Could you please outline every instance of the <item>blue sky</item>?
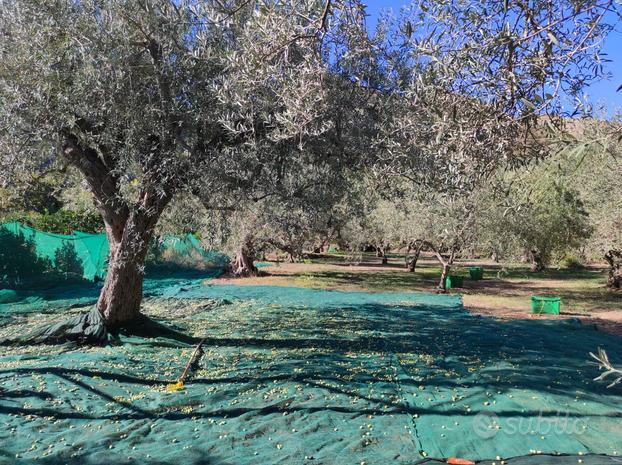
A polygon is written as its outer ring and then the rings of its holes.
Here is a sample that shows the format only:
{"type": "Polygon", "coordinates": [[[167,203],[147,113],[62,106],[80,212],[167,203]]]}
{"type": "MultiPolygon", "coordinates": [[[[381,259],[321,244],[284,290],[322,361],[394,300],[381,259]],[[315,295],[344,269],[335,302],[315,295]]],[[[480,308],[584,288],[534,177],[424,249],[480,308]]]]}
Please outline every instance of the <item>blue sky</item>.
{"type": "MultiPolygon", "coordinates": [[[[590,102],[594,104],[603,103],[611,113],[616,107],[622,109],[622,90],[616,93],[616,89],[622,84],[622,24],[618,23],[615,31],[606,40],[604,47],[604,52],[608,54],[607,58],[612,61],[604,66],[606,72],[611,74],[611,78],[606,80],[604,79],[595,83],[585,91],[590,102]]],[[[396,14],[404,4],[409,3],[409,0],[367,0],[368,12],[370,16],[368,19],[368,27],[374,27],[379,13],[385,9],[392,9],[396,14]]]]}

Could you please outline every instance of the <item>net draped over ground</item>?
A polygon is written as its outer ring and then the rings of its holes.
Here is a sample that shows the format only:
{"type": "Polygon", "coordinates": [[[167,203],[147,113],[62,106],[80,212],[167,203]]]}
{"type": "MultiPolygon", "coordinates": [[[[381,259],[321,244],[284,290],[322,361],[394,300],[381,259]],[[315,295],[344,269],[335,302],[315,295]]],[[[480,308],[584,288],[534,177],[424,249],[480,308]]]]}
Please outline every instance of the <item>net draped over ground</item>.
{"type": "MultiPolygon", "coordinates": [[[[622,452],[621,393],[591,381],[599,370],[587,364],[588,352],[601,345],[612,354],[622,353],[621,340],[569,321],[501,321],[471,316],[464,309],[458,296],[411,293],[362,293],[265,286],[206,285],[199,279],[149,279],[146,283],[145,311],[163,329],[153,337],[134,335],[121,336],[122,345],[100,347],[6,345],[0,358],[0,463],[77,463],[332,464],[416,463],[421,460],[454,456],[491,460],[535,454],[582,454],[583,463],[615,463],[588,456],[591,452],[615,457],[622,452]],[[178,378],[198,339],[206,337],[203,357],[183,390],[169,393],[165,386],[178,378]]],[[[0,305],[0,339],[84,309],[48,306],[46,312],[21,312],[19,302],[0,305]]],[[[539,456],[537,463],[563,463],[550,458],[539,456]]],[[[565,463],[578,463],[575,456],[565,463]]]]}

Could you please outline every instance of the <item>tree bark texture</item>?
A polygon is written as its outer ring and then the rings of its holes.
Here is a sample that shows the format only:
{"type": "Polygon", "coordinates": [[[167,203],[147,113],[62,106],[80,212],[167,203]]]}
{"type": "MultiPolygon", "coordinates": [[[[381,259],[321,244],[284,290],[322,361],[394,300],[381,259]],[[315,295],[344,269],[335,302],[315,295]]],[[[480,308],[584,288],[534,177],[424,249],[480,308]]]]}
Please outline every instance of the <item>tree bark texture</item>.
{"type": "Polygon", "coordinates": [[[414,255],[408,260],[407,264],[407,268],[409,272],[415,272],[417,263],[420,256],[420,254],[424,245],[422,241],[418,241],[418,243],[416,243],[414,251],[414,255]]]}
{"type": "Polygon", "coordinates": [[[106,326],[110,328],[119,327],[139,316],[142,297],[143,271],[144,263],[154,228],[161,214],[172,196],[173,186],[164,185],[159,189],[154,188],[158,183],[157,170],[149,172],[150,167],[144,167],[151,176],[145,176],[138,198],[130,207],[120,194],[119,179],[112,158],[107,156],[105,151],[82,146],[78,138],[70,134],[65,134],[63,153],[66,159],[82,173],[94,197],[95,204],[104,220],[109,246],[109,254],[107,275],[96,306],[106,326]]]}
{"type": "Polygon", "coordinates": [[[249,277],[258,275],[258,270],[254,263],[255,258],[254,253],[253,241],[250,236],[246,236],[243,242],[229,266],[229,271],[232,276],[237,277],[249,277]]]}
{"type": "Polygon", "coordinates": [[[541,253],[536,250],[531,250],[530,252],[531,264],[531,271],[534,272],[539,272],[544,271],[545,267],[542,258],[541,253]]]}
{"type": "Polygon", "coordinates": [[[613,249],[608,251],[605,255],[605,259],[609,265],[609,270],[607,282],[607,287],[611,289],[617,290],[622,289],[622,250],[617,250],[613,249]]]}
{"type": "Polygon", "coordinates": [[[107,326],[112,327],[120,326],[124,323],[132,320],[139,316],[142,299],[143,269],[149,245],[157,218],[146,217],[142,214],[132,211],[124,225],[106,225],[107,234],[110,248],[107,275],[97,305],[107,326]]]}

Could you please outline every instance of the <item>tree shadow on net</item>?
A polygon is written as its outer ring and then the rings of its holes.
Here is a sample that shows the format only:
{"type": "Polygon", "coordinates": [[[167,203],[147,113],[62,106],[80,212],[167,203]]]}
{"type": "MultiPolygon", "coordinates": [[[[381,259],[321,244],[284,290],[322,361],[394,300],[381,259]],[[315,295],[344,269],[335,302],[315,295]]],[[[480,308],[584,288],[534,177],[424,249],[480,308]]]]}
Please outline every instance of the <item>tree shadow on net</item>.
{"type": "MultiPolygon", "coordinates": [[[[176,465],[180,463],[191,465],[235,465],[235,463],[211,456],[209,456],[203,451],[191,450],[183,450],[183,460],[177,458],[173,459],[145,458],[128,459],[127,457],[117,457],[125,465],[176,465]]],[[[32,463],[47,465],[102,465],[101,457],[94,457],[88,452],[75,453],[70,456],[64,454],[61,458],[57,455],[39,456],[32,463]]],[[[5,463],[1,460],[5,458],[8,463],[14,464],[29,463],[24,460],[17,460],[14,453],[11,453],[4,449],[0,449],[0,464],[5,463]]],[[[114,455],[108,454],[107,463],[116,463],[114,455]]]]}
{"type": "MultiPolygon", "coordinates": [[[[379,374],[363,373],[354,378],[345,376],[344,365],[358,363],[351,354],[362,356],[371,371],[390,362],[391,369],[402,370],[404,375],[400,382],[402,388],[415,391],[423,383],[428,389],[441,388],[449,390],[457,387],[479,393],[483,390],[506,392],[510,390],[527,390],[574,400],[577,389],[581,389],[586,398],[611,405],[620,399],[619,395],[590,380],[597,371],[587,365],[587,352],[603,342],[620,349],[620,340],[584,328],[567,325],[557,327],[549,322],[529,321],[504,322],[449,313],[447,318],[438,319],[438,310],[419,309],[410,311],[406,308],[376,304],[359,308],[364,317],[351,321],[343,338],[337,338],[316,327],[308,331],[313,337],[281,339],[270,337],[234,338],[207,337],[205,345],[212,348],[225,347],[279,351],[282,358],[273,362],[269,368],[251,371],[246,375],[208,379],[196,378],[189,382],[199,385],[220,383],[225,384],[242,385],[281,381],[305,383],[348,396],[362,397],[379,406],[393,405],[378,396],[364,396],[362,387],[379,381],[379,374]],[[484,373],[473,375],[469,370],[475,365],[484,373]],[[444,375],[445,371],[453,373],[452,379],[444,375]],[[303,367],[302,373],[295,373],[295,369],[303,367]],[[393,355],[394,361],[386,362],[393,355]]],[[[1,370],[5,374],[50,373],[61,377],[111,402],[115,402],[113,397],[75,379],[74,374],[146,385],[166,384],[165,379],[149,379],[131,374],[109,373],[102,370],[80,370],[52,367],[1,370]]],[[[157,321],[154,329],[151,322],[127,334],[154,340],[153,347],[162,345],[153,334],[158,333],[166,339],[190,345],[198,340],[157,321]]],[[[154,412],[128,407],[134,415],[143,416],[158,415],[154,412]]],[[[442,401],[436,407],[447,407],[442,401]]],[[[232,396],[236,396],[236,389],[232,389],[232,396]]]]}

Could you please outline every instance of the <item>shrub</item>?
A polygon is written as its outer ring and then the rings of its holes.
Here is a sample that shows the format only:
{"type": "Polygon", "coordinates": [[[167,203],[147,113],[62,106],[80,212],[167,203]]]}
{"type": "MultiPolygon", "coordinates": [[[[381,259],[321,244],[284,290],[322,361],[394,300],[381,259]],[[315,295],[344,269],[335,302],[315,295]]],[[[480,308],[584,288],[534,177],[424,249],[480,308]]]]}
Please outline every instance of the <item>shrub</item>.
{"type": "Polygon", "coordinates": [[[560,260],[559,265],[562,268],[573,270],[579,270],[585,268],[582,259],[577,255],[572,253],[568,253],[560,260]]]}
{"type": "Polygon", "coordinates": [[[98,233],[103,231],[104,225],[100,215],[96,213],[88,211],[60,210],[54,213],[20,212],[11,213],[0,218],[1,223],[16,221],[42,231],[60,234],[70,234],[73,230],[92,233],[98,233]]]}

